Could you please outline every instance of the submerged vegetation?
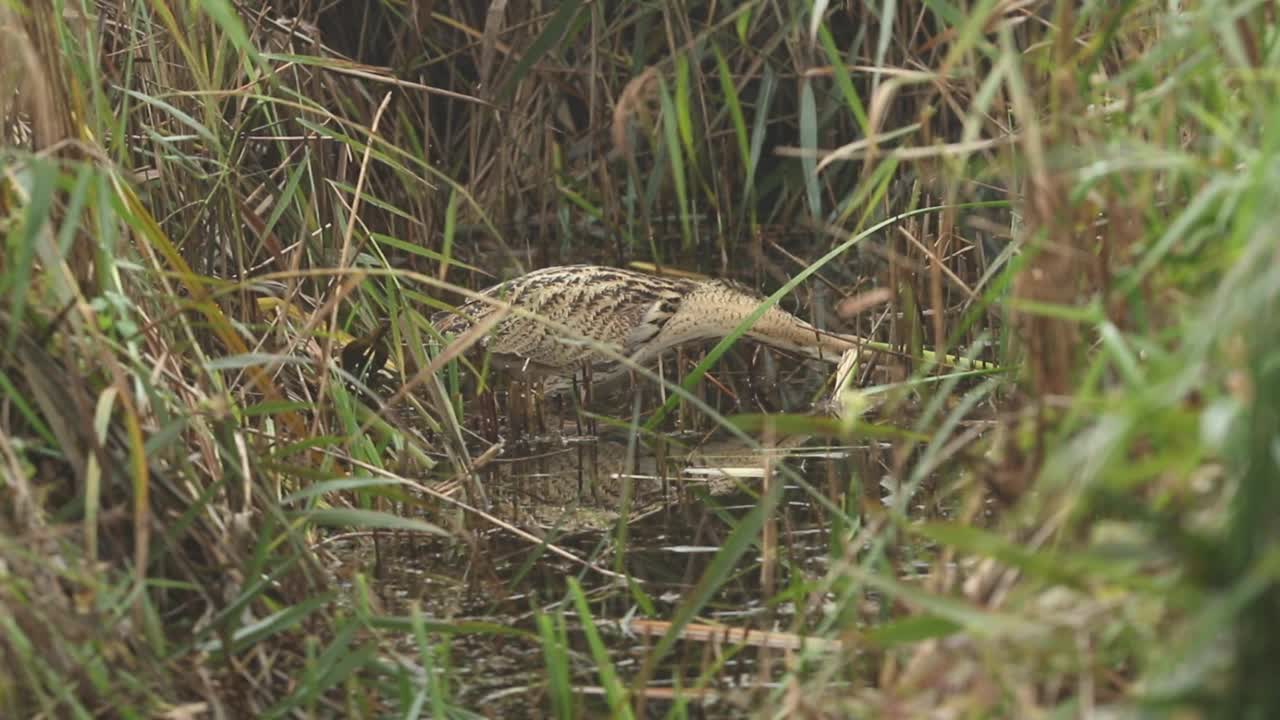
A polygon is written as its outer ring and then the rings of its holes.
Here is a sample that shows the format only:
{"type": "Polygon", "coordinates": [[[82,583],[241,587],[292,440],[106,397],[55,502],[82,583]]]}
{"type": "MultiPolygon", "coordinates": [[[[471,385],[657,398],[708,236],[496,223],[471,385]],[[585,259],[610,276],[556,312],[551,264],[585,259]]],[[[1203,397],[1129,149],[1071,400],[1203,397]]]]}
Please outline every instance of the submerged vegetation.
{"type": "Polygon", "coordinates": [[[0,717],[1093,717],[1280,717],[1273,671],[1280,660],[1280,313],[1280,52],[1275,3],[1259,0],[548,3],[59,0],[0,3],[0,333],[0,717]],[[757,348],[736,333],[631,373],[632,391],[546,399],[466,348],[484,334],[442,339],[427,319],[499,280],[538,268],[579,261],[733,280],[815,324],[892,348],[847,359],[837,388],[830,367],[757,348]],[[367,374],[341,357],[383,365],[367,374]]]}

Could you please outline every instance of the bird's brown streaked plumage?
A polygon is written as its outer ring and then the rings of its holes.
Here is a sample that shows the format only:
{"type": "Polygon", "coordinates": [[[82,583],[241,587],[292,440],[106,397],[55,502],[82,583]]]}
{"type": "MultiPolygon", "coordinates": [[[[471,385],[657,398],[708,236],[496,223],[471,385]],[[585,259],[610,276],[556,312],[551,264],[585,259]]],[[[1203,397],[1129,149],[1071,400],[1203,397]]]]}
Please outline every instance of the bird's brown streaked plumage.
{"type": "MultiPolygon", "coordinates": [[[[627,365],[617,360],[617,354],[643,366],[680,344],[723,338],[757,308],[763,299],[729,282],[719,280],[701,281],[650,275],[628,270],[589,265],[573,265],[541,269],[483,290],[484,299],[476,298],[432,318],[433,325],[444,335],[457,335],[506,304],[523,311],[512,312],[499,321],[483,342],[487,351],[550,376],[556,389],[585,366],[591,366],[593,382],[606,381],[626,373],[627,365]],[[600,346],[612,347],[616,354],[602,351],[600,346]]],[[[768,309],[746,334],[758,342],[835,362],[860,341],[856,338],[823,332],[801,319],[775,307],[768,309]]]]}

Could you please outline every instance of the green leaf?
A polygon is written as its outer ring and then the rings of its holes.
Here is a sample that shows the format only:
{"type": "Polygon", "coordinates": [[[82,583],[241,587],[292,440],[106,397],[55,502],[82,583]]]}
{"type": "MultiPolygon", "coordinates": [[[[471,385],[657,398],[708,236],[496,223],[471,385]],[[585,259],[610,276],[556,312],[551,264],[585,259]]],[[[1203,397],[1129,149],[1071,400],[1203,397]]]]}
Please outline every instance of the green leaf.
{"type": "Polygon", "coordinates": [[[953,635],[962,628],[953,621],[931,615],[917,615],[885,624],[875,628],[867,633],[867,640],[880,647],[887,648],[953,635]]]}
{"type": "MultiPolygon", "coordinates": [[[[297,603],[250,624],[242,626],[233,634],[231,654],[239,653],[256,643],[284,632],[298,625],[315,611],[325,606],[332,601],[331,594],[327,593],[308,597],[297,603]]],[[[212,653],[224,650],[220,639],[214,639],[200,646],[200,651],[212,653]]]]}
{"type": "Polygon", "coordinates": [[[692,94],[690,86],[690,72],[688,56],[682,53],[676,59],[676,82],[675,103],[679,134],[685,149],[691,158],[696,158],[696,153],[693,142],[692,115],[691,109],[692,101],[692,94]]]}
{"type": "Polygon", "coordinates": [[[567,720],[573,717],[573,701],[566,629],[563,616],[559,616],[560,621],[556,624],[551,616],[540,612],[535,615],[542,643],[545,663],[547,670],[547,684],[555,717],[567,720]]]}
{"type": "Polygon", "coordinates": [[[687,181],[682,149],[678,137],[678,122],[677,115],[671,95],[665,83],[661,79],[659,84],[662,114],[662,125],[666,150],[671,166],[672,177],[679,207],[679,213],[684,249],[693,247],[693,238],[691,222],[692,214],[689,203],[687,188],[687,181]]]}
{"type": "Polygon", "coordinates": [[[257,62],[258,57],[257,48],[251,40],[242,21],[239,13],[228,0],[201,0],[201,4],[204,10],[223,31],[234,46],[252,61],[257,62]]]}
{"type": "Polygon", "coordinates": [[[625,719],[634,717],[627,701],[625,688],[620,681],[610,659],[608,651],[601,638],[581,587],[574,577],[566,578],[569,588],[569,593],[577,612],[601,681],[612,717],[625,719]]]}
{"type": "Polygon", "coordinates": [[[30,181],[20,232],[9,238],[9,247],[5,249],[8,261],[3,281],[9,292],[10,315],[6,337],[6,349],[13,350],[19,331],[24,325],[24,316],[30,290],[37,244],[41,242],[42,231],[48,221],[58,174],[56,166],[47,159],[32,157],[25,172],[30,181]]]}
{"type": "Polygon", "coordinates": [[[281,505],[289,505],[299,501],[333,492],[371,487],[379,487],[393,485],[403,485],[403,481],[396,478],[384,477],[345,477],[316,483],[290,494],[281,500],[281,505]]]}
{"type": "Polygon", "coordinates": [[[449,536],[448,532],[437,526],[423,521],[378,511],[352,508],[329,508],[312,510],[294,515],[314,525],[337,527],[357,527],[406,530],[449,536]]]}
{"type": "Polygon", "coordinates": [[[808,204],[811,216],[816,223],[820,223],[823,215],[822,211],[821,192],[817,172],[817,116],[816,103],[810,79],[806,77],[801,82],[800,110],[799,119],[800,145],[803,153],[800,159],[808,204]]]}
{"type": "Polygon", "coordinates": [[[456,267],[475,272],[482,272],[478,267],[460,261],[452,257],[449,252],[437,252],[419,244],[407,242],[398,238],[379,233],[373,233],[369,236],[379,245],[386,245],[395,249],[456,267]]]}
{"type": "Polygon", "coordinates": [[[742,162],[745,168],[750,164],[750,142],[744,114],[739,96],[729,67],[726,58],[717,45],[713,43],[711,47],[716,59],[721,88],[734,130],[742,162]]]}
{"type": "Polygon", "coordinates": [[[871,135],[870,121],[860,96],[852,81],[851,77],[843,57],[835,45],[835,41],[824,23],[819,29],[819,39],[827,58],[833,69],[833,76],[844,100],[857,120],[864,138],[871,135]]]}
{"type": "Polygon", "coordinates": [[[301,357],[267,353],[255,353],[251,352],[220,357],[209,360],[205,364],[205,368],[210,371],[235,370],[259,366],[267,366],[281,364],[305,365],[310,364],[310,360],[301,357]]]}
{"type": "Polygon", "coordinates": [[[497,102],[504,103],[508,101],[516,88],[536,62],[563,38],[583,4],[582,0],[565,0],[560,2],[556,13],[520,59],[496,94],[497,102]]]}

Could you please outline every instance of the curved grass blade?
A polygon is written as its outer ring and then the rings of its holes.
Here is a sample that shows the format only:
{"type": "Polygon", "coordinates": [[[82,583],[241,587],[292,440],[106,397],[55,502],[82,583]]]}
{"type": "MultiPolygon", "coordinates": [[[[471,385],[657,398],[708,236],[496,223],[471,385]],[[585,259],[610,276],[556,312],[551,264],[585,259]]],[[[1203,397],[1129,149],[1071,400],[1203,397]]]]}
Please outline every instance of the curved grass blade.
{"type": "Polygon", "coordinates": [[[352,508],[314,509],[305,513],[300,513],[295,516],[314,525],[337,527],[352,527],[407,530],[445,536],[450,536],[450,533],[436,525],[415,519],[377,511],[352,508]]]}
{"type": "Polygon", "coordinates": [[[566,37],[571,25],[578,14],[583,4],[582,0],[568,0],[560,3],[556,13],[510,72],[496,95],[497,100],[501,103],[507,102],[516,88],[536,62],[554,46],[566,37]]]}

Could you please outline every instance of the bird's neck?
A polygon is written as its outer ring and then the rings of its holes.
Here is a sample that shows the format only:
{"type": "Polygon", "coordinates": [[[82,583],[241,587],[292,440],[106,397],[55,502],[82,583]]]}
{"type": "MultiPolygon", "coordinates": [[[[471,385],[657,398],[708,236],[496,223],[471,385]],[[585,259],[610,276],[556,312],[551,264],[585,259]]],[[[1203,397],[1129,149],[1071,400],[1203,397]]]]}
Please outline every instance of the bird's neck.
{"type": "MultiPolygon", "coordinates": [[[[674,343],[723,337],[732,331],[755,312],[763,300],[725,283],[709,282],[699,287],[688,296],[662,332],[667,342],[674,343]]],[[[822,358],[835,362],[843,352],[855,346],[851,338],[820,331],[809,323],[775,306],[767,309],[746,332],[746,336],[765,344],[822,358]]]]}

